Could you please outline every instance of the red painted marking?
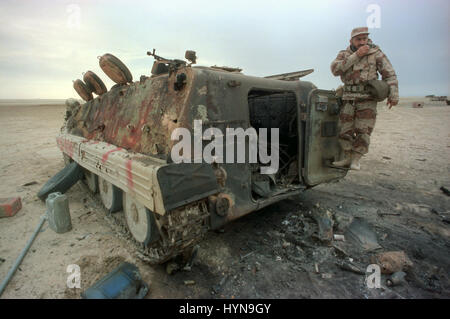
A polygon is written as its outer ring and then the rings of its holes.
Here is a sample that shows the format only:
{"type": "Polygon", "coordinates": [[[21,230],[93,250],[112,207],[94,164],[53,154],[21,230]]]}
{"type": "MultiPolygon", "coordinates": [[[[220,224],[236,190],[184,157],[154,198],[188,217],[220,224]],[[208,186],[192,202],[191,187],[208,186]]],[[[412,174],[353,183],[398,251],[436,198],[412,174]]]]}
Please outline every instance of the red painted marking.
{"type": "Polygon", "coordinates": [[[62,151],[68,155],[73,158],[74,148],[74,143],[66,139],[61,138],[57,138],[57,144],[61,150],[62,151]]]}
{"type": "Polygon", "coordinates": [[[132,174],[132,160],[127,160],[126,165],[127,178],[127,182],[129,189],[133,189],[134,186],[132,174]]]}
{"type": "Polygon", "coordinates": [[[118,148],[107,151],[104,155],[103,153],[102,159],[102,163],[105,163],[107,160],[110,154],[114,152],[122,150],[122,148],[118,147],[118,148]]]}

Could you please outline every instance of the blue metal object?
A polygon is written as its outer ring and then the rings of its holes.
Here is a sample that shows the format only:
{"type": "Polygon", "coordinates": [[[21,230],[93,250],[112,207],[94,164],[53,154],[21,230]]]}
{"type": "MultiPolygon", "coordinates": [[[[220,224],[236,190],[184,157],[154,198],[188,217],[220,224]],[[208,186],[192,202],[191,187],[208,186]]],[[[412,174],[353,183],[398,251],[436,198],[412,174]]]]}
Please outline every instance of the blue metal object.
{"type": "Polygon", "coordinates": [[[140,299],[144,298],[148,291],[148,285],[144,282],[143,282],[138,269],[136,266],[126,262],[124,262],[103,278],[94,285],[81,294],[82,298],[87,299],[140,299]]]}
{"type": "Polygon", "coordinates": [[[44,216],[41,216],[40,222],[38,226],[35,230],[32,236],[29,240],[19,256],[16,260],[14,264],[10,269],[6,277],[2,283],[0,285],[0,296],[1,296],[4,290],[16,271],[21,263],[32,244],[39,232],[46,219],[46,215],[42,215],[44,216]]]}

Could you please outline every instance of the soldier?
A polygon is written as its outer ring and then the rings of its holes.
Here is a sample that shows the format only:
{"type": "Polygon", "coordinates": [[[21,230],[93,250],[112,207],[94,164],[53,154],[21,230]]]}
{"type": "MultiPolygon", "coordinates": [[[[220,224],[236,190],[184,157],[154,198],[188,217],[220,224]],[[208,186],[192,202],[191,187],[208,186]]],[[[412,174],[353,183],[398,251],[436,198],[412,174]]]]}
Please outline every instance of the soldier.
{"type": "Polygon", "coordinates": [[[337,57],[331,64],[331,70],[334,76],[340,76],[344,84],[342,97],[343,105],[341,109],[339,121],[340,127],[339,141],[345,155],[342,160],[333,162],[332,165],[338,167],[349,167],[355,170],[360,170],[360,158],[367,153],[370,142],[370,137],[375,125],[377,110],[376,111],[377,101],[374,97],[373,91],[369,91],[369,84],[378,79],[378,72],[382,75],[382,81],[387,82],[386,94],[389,90],[387,104],[390,108],[398,104],[399,97],[398,92],[398,83],[395,71],[387,57],[368,37],[368,27],[360,27],[352,30],[350,44],[346,50],[340,51],[337,57]]]}

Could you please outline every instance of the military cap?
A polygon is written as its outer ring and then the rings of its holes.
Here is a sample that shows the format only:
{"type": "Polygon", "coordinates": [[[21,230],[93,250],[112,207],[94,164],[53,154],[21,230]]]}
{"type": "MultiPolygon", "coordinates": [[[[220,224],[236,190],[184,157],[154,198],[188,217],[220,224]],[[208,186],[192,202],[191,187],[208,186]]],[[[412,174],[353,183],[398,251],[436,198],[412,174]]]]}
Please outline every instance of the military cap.
{"type": "Polygon", "coordinates": [[[357,27],[359,28],[354,28],[351,33],[351,38],[352,38],[358,35],[365,34],[369,34],[368,29],[368,27],[357,27]]]}

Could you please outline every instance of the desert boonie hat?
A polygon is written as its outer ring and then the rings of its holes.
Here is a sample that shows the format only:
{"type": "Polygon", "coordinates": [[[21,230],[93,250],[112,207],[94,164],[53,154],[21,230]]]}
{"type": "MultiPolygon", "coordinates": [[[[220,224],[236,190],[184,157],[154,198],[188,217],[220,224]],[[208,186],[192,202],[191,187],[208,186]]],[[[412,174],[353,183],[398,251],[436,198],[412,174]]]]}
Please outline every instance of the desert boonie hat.
{"type": "Polygon", "coordinates": [[[368,29],[368,27],[357,27],[359,28],[354,28],[351,33],[351,38],[352,38],[358,35],[365,34],[369,34],[368,29]]]}

